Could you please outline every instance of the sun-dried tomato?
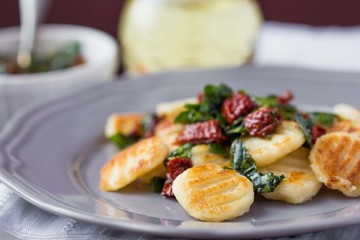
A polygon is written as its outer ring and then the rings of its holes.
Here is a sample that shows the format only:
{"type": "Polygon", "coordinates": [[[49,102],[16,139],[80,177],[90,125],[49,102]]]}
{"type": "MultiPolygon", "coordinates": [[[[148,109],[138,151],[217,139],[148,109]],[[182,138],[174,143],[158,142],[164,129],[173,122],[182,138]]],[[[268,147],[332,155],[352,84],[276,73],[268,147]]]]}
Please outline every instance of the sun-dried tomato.
{"type": "Polygon", "coordinates": [[[309,120],[310,120],[310,117],[308,113],[300,111],[301,112],[299,112],[304,119],[309,120]]]}
{"type": "Polygon", "coordinates": [[[281,124],[277,116],[276,112],[275,112],[270,108],[266,107],[263,107],[247,115],[244,120],[245,129],[248,131],[249,135],[259,137],[263,137],[267,136],[276,131],[277,127],[281,124]]]}
{"type": "Polygon", "coordinates": [[[257,104],[251,100],[249,96],[246,95],[241,93],[235,92],[231,97],[225,100],[222,106],[221,110],[222,114],[228,123],[231,124],[236,120],[239,116],[248,114],[248,113],[256,107],[257,107],[257,104]]]}
{"type": "Polygon", "coordinates": [[[203,93],[199,93],[197,96],[197,99],[199,103],[201,103],[203,99],[203,93]]]}
{"type": "Polygon", "coordinates": [[[323,135],[327,132],[325,128],[319,125],[315,124],[312,128],[312,143],[314,144],[316,142],[317,138],[318,138],[323,135]]]}
{"type": "Polygon", "coordinates": [[[178,176],[186,170],[192,167],[192,164],[191,159],[187,158],[174,158],[166,163],[166,172],[167,170],[166,176],[166,180],[164,184],[164,186],[162,190],[162,195],[171,197],[174,196],[172,189],[172,184],[173,182],[176,178],[178,176]]]}
{"type": "Polygon", "coordinates": [[[173,180],[171,179],[167,179],[164,184],[161,194],[164,196],[170,197],[174,197],[174,194],[172,190],[172,186],[173,180]]]}
{"type": "Polygon", "coordinates": [[[282,104],[285,105],[289,103],[293,98],[293,93],[290,91],[288,90],[286,91],[281,95],[277,97],[277,101],[282,104]]]}
{"type": "Polygon", "coordinates": [[[209,121],[192,124],[186,125],[184,129],[179,135],[176,140],[176,142],[181,144],[190,142],[193,143],[206,143],[215,142],[219,143],[227,140],[227,139],[222,132],[221,128],[217,120],[209,120],[209,121]]]}
{"type": "Polygon", "coordinates": [[[167,173],[168,173],[170,178],[174,179],[188,168],[192,167],[192,164],[191,159],[184,157],[175,158],[171,160],[166,163],[166,167],[167,173]]]}

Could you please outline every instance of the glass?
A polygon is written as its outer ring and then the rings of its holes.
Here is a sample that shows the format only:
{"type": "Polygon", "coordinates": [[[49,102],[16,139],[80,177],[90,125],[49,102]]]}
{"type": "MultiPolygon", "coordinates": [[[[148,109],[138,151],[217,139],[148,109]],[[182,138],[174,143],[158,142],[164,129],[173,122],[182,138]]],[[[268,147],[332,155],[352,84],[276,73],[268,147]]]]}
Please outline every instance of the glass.
{"type": "Polygon", "coordinates": [[[122,16],[119,31],[119,37],[123,50],[123,58],[126,72],[137,74],[144,74],[166,70],[192,68],[230,67],[242,65],[250,61],[253,52],[257,34],[262,21],[262,17],[257,2],[252,0],[129,0],[126,4],[122,16]]]}

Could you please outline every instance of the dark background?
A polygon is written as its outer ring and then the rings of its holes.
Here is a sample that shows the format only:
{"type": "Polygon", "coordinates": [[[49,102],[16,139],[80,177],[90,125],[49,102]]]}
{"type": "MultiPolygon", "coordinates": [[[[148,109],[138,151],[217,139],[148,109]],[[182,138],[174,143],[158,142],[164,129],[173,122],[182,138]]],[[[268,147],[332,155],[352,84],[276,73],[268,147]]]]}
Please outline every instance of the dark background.
{"type": "MultiPolygon", "coordinates": [[[[360,0],[259,0],[260,6],[263,12],[265,20],[310,24],[315,26],[338,25],[345,26],[360,25],[360,0]]],[[[116,37],[119,18],[122,8],[124,4],[124,0],[54,0],[45,23],[60,23],[84,25],[100,29],[105,31],[116,37]]],[[[19,25],[18,0],[0,0],[0,28],[8,26],[19,25]]]]}

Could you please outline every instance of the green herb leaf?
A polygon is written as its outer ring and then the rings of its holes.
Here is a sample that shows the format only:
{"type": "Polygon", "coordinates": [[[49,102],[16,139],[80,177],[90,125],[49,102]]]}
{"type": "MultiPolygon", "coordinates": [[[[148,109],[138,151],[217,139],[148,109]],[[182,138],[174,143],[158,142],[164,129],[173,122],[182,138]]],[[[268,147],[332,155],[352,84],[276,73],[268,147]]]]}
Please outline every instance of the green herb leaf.
{"type": "Polygon", "coordinates": [[[320,112],[310,112],[308,114],[310,118],[313,122],[315,124],[328,126],[333,124],[336,118],[336,115],[330,113],[320,112]]]}
{"type": "Polygon", "coordinates": [[[215,143],[211,143],[208,145],[211,152],[217,154],[218,154],[226,158],[229,157],[229,152],[223,145],[215,143]]]}
{"type": "Polygon", "coordinates": [[[279,103],[278,107],[277,107],[280,113],[284,118],[286,120],[291,120],[298,111],[296,107],[292,105],[280,105],[279,103]]]}
{"type": "Polygon", "coordinates": [[[224,84],[221,84],[217,86],[213,85],[209,85],[205,86],[203,93],[202,102],[199,104],[186,104],[185,106],[186,110],[182,112],[175,118],[174,122],[176,123],[189,124],[211,120],[217,118],[219,114],[222,104],[224,100],[232,95],[232,90],[224,84]]]}
{"type": "Polygon", "coordinates": [[[206,85],[204,89],[202,100],[200,104],[200,111],[205,113],[214,114],[216,115],[224,100],[232,95],[233,92],[232,89],[227,86],[223,84],[221,84],[217,86],[213,85],[206,85]]]}
{"type": "Polygon", "coordinates": [[[283,116],[285,120],[291,120],[298,111],[296,107],[292,105],[288,104],[284,105],[278,102],[277,97],[276,95],[270,95],[267,97],[252,97],[253,102],[254,101],[261,107],[277,108],[282,116],[283,116]]]}
{"type": "Polygon", "coordinates": [[[231,127],[225,131],[226,135],[230,136],[231,137],[237,137],[244,136],[248,135],[248,133],[243,122],[239,123],[241,124],[229,126],[231,127]]]}
{"type": "Polygon", "coordinates": [[[280,104],[279,103],[277,100],[277,96],[273,95],[270,95],[266,97],[260,97],[252,96],[252,100],[256,102],[260,107],[267,107],[271,108],[276,107],[280,104]]]}
{"type": "Polygon", "coordinates": [[[182,157],[191,158],[191,150],[194,145],[195,144],[187,143],[179,147],[170,153],[167,159],[167,160],[171,160],[175,158],[182,157]]]}
{"type": "Polygon", "coordinates": [[[199,110],[200,106],[200,104],[185,104],[185,106],[184,107],[189,110],[199,110]]]}
{"type": "Polygon", "coordinates": [[[231,153],[232,168],[243,175],[247,177],[252,182],[254,187],[254,191],[258,193],[273,192],[277,185],[284,179],[284,175],[277,176],[272,173],[260,173],[257,169],[256,165],[249,153],[245,147],[241,139],[235,139],[232,144],[230,153],[231,153]]]}
{"type": "Polygon", "coordinates": [[[228,137],[232,139],[237,138],[239,137],[248,135],[248,133],[245,127],[244,122],[244,117],[240,117],[236,119],[233,124],[227,127],[224,132],[228,137]]]}
{"type": "Polygon", "coordinates": [[[303,133],[307,144],[311,147],[312,145],[312,130],[313,124],[311,120],[308,120],[303,117],[300,113],[297,113],[294,115],[294,119],[298,124],[303,133]]]}
{"type": "Polygon", "coordinates": [[[156,120],[154,115],[152,114],[145,114],[145,115],[142,120],[140,124],[141,126],[141,133],[142,137],[146,136],[147,133],[149,133],[153,132],[156,120]]]}
{"type": "Polygon", "coordinates": [[[277,176],[272,173],[265,173],[253,172],[255,173],[248,174],[247,177],[253,182],[254,188],[257,193],[262,193],[273,192],[280,182],[285,178],[284,175],[277,176]]]}
{"type": "Polygon", "coordinates": [[[227,125],[226,119],[220,114],[222,113],[218,113],[216,116],[216,120],[217,119],[220,126],[223,130],[225,130],[228,124],[227,125]]]}
{"type": "Polygon", "coordinates": [[[204,121],[213,119],[212,118],[212,116],[196,110],[194,109],[193,109],[186,111],[182,112],[175,118],[174,122],[177,123],[186,124],[190,124],[204,121]]]}
{"type": "Polygon", "coordinates": [[[109,138],[109,140],[116,144],[119,149],[121,150],[135,143],[139,140],[139,137],[135,136],[126,136],[122,134],[118,133],[109,138]]]}
{"type": "Polygon", "coordinates": [[[179,115],[178,114],[174,120],[175,123],[187,124],[190,123],[189,111],[185,111],[181,112],[179,115]]]}
{"type": "Polygon", "coordinates": [[[165,178],[159,177],[153,177],[151,180],[151,187],[153,192],[156,193],[161,193],[165,182],[166,180],[165,178]]]}

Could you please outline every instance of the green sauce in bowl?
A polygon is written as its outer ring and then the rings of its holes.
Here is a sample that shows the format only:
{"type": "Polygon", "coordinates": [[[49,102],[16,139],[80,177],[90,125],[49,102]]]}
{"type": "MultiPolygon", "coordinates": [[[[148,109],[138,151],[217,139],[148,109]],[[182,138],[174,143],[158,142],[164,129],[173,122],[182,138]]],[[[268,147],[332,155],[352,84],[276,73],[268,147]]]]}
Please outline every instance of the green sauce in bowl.
{"type": "Polygon", "coordinates": [[[15,58],[6,56],[0,56],[0,74],[22,74],[37,73],[55,71],[65,69],[85,63],[85,59],[83,57],[81,53],[81,44],[77,42],[73,42],[68,44],[59,50],[54,53],[48,55],[41,58],[39,57],[33,57],[32,63],[29,67],[24,69],[19,67],[16,62],[15,58]]]}

